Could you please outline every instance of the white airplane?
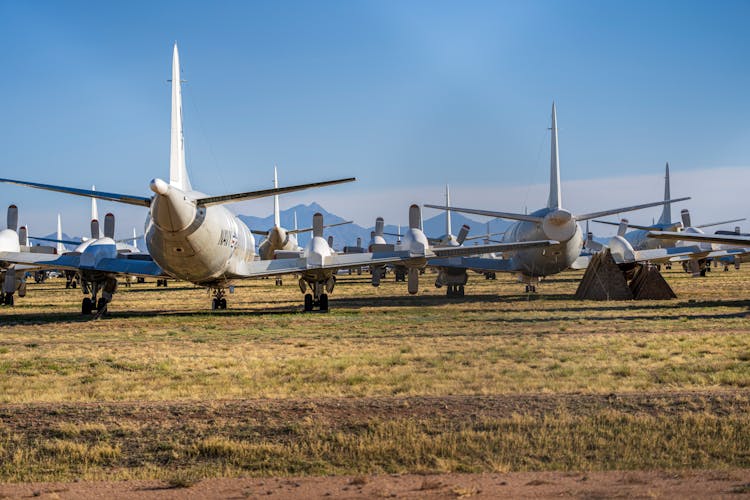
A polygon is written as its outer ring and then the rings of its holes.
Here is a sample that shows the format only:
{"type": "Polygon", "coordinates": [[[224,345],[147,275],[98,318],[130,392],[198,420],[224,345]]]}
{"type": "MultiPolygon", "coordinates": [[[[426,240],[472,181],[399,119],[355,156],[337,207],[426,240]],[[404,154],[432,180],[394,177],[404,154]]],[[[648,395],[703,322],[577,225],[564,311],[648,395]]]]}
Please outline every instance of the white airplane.
{"type": "MultiPolygon", "coordinates": [[[[413,294],[418,293],[419,283],[419,272],[427,266],[436,267],[452,264],[452,259],[488,253],[499,252],[519,251],[523,249],[551,247],[560,243],[553,240],[533,240],[517,242],[506,242],[495,244],[466,247],[460,246],[449,246],[441,247],[431,246],[427,237],[422,230],[422,216],[420,206],[411,204],[409,211],[409,228],[398,242],[394,245],[373,245],[374,250],[402,252],[408,253],[412,258],[404,263],[407,269],[408,293],[413,294]]],[[[372,284],[377,287],[383,274],[374,270],[372,276],[372,284]]],[[[481,264],[485,261],[493,261],[494,259],[473,258],[473,260],[481,264]]]]}
{"type": "MultiPolygon", "coordinates": [[[[743,221],[744,218],[709,223],[696,226],[692,226],[690,221],[689,214],[686,219],[687,210],[682,210],[681,214],[682,222],[672,222],[671,203],[666,202],[671,199],[670,188],[670,178],[669,163],[667,163],[665,168],[664,199],[664,205],[660,216],[657,222],[649,226],[637,225],[628,223],[628,227],[636,230],[625,233],[624,238],[631,244],[634,249],[639,250],[674,247],[674,240],[662,240],[647,237],[650,231],[676,231],[683,230],[691,232],[705,228],[743,221]]],[[[620,226],[620,222],[615,222],[599,220],[594,220],[594,222],[616,226],[620,226]]]]}
{"type": "MultiPolygon", "coordinates": [[[[18,252],[0,252],[0,261],[29,263],[57,268],[69,268],[109,273],[103,287],[103,308],[99,307],[99,314],[104,311],[116,288],[116,280],[112,283],[112,273],[141,276],[169,276],[210,289],[213,293],[212,308],[226,309],[225,290],[236,280],[286,274],[316,274],[325,277],[323,271],[387,262],[403,262],[413,258],[420,259],[421,255],[412,256],[407,253],[387,255],[360,254],[347,256],[331,255],[327,242],[324,248],[317,238],[303,258],[295,259],[256,260],[254,238],[249,228],[226,208],[224,204],[355,181],[351,178],[217,196],[209,196],[193,189],[186,169],[182,120],[181,85],[178,50],[175,43],[173,52],[171,141],[169,182],[155,177],[150,183],[152,195],[148,197],[82,189],[7,179],[0,181],[47,190],[119,202],[148,208],[145,237],[150,259],[127,255],[118,255],[113,240],[105,238],[94,241],[78,256],[60,256],[55,259],[31,259],[18,252]]],[[[322,307],[328,303],[325,291],[332,289],[332,282],[312,280],[313,296],[310,300],[322,307]]],[[[84,302],[81,309],[86,310],[88,304],[84,302]]]]}
{"type": "MultiPolygon", "coordinates": [[[[580,256],[584,240],[578,221],[582,221],[619,213],[632,211],[689,199],[685,198],[643,204],[575,215],[562,207],[556,115],[556,106],[552,103],[550,188],[547,206],[530,214],[523,214],[466,208],[451,207],[452,211],[518,221],[503,234],[503,242],[521,242],[535,240],[555,240],[560,242],[550,248],[532,248],[504,253],[506,258],[496,260],[494,268],[483,269],[468,265],[467,267],[477,270],[515,273],[526,285],[526,290],[534,293],[536,284],[543,277],[559,273],[570,267],[580,256]]],[[[447,207],[436,205],[425,205],[425,207],[447,210],[447,207]]]]}

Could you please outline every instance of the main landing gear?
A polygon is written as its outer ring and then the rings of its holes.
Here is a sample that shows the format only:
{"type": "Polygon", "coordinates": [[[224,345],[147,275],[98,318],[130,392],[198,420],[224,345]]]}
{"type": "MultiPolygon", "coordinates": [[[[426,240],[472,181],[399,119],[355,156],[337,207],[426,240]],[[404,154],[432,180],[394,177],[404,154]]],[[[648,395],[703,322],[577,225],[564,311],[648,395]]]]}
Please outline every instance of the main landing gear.
{"type": "Polygon", "coordinates": [[[7,292],[2,294],[2,304],[4,305],[13,306],[14,304],[14,293],[10,292],[7,292]]]}
{"type": "Polygon", "coordinates": [[[218,309],[225,310],[227,307],[227,302],[225,297],[225,293],[224,289],[213,289],[214,296],[211,306],[212,310],[220,310],[218,309]]]}
{"type": "Polygon", "coordinates": [[[465,292],[464,287],[464,285],[447,285],[447,289],[446,294],[449,297],[463,297],[465,292]]]}
{"type": "Polygon", "coordinates": [[[325,292],[332,292],[335,282],[335,277],[331,277],[327,282],[318,282],[310,283],[310,289],[312,293],[306,293],[307,283],[302,279],[300,279],[299,284],[301,291],[305,294],[304,301],[304,312],[312,312],[317,307],[322,312],[327,312],[329,309],[329,305],[328,294],[325,292]]]}
{"type": "Polygon", "coordinates": [[[117,280],[114,278],[108,278],[102,282],[92,282],[82,281],[82,291],[86,294],[90,293],[92,297],[83,297],[81,309],[82,315],[89,315],[95,312],[94,319],[98,319],[107,313],[108,305],[112,300],[114,294],[117,288],[117,280]],[[101,297],[97,298],[101,291],[101,297]]]}
{"type": "Polygon", "coordinates": [[[532,284],[527,284],[525,288],[525,292],[528,293],[536,293],[536,285],[532,284]]]}
{"type": "Polygon", "coordinates": [[[283,284],[283,279],[281,277],[277,277],[275,280],[275,285],[278,286],[282,286],[283,284]]]}

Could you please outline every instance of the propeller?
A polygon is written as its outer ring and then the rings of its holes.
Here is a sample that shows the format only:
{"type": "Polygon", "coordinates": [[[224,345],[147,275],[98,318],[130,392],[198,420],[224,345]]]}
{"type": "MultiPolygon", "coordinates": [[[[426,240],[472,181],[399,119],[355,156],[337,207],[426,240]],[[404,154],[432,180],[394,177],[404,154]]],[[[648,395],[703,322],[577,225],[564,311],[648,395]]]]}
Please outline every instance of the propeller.
{"type": "Polygon", "coordinates": [[[617,235],[625,237],[624,236],[627,231],[628,227],[628,219],[622,219],[618,228],[617,235]]]}
{"type": "Polygon", "coordinates": [[[99,223],[97,219],[92,219],[91,222],[90,228],[91,234],[91,238],[94,239],[98,239],[99,237],[99,223]]]}
{"type": "Polygon", "coordinates": [[[332,249],[333,249],[334,237],[331,235],[330,234],[327,240],[328,242],[328,246],[332,249]]]}
{"type": "Polygon", "coordinates": [[[26,226],[23,226],[19,228],[18,233],[19,245],[24,246],[29,246],[28,235],[28,230],[26,226]]]}
{"type": "Polygon", "coordinates": [[[381,216],[376,219],[375,228],[375,235],[378,236],[383,236],[384,232],[384,220],[381,216]]]}
{"type": "Polygon", "coordinates": [[[362,248],[362,238],[357,236],[356,243],[357,248],[362,248]]]}
{"type": "Polygon", "coordinates": [[[324,223],[322,214],[318,212],[314,214],[313,219],[313,237],[323,237],[323,229],[324,223]]]}
{"type": "Polygon", "coordinates": [[[408,270],[408,292],[413,295],[418,293],[419,285],[419,270],[415,267],[410,267],[408,270]]]}
{"type": "Polygon", "coordinates": [[[419,206],[415,204],[411,204],[409,211],[409,225],[410,229],[417,229],[422,230],[422,223],[421,210],[419,206]]]}
{"type": "Polygon", "coordinates": [[[18,225],[18,209],[16,205],[9,205],[7,213],[7,228],[13,231],[17,231],[18,225]]]}
{"type": "Polygon", "coordinates": [[[683,225],[684,228],[692,227],[690,214],[688,209],[682,209],[681,212],[681,218],[683,225]]]}
{"type": "Polygon", "coordinates": [[[466,239],[469,233],[470,229],[469,225],[464,224],[461,228],[456,239],[459,245],[462,245],[466,239]]]}
{"type": "Polygon", "coordinates": [[[105,215],[104,230],[104,237],[114,239],[115,227],[115,218],[112,213],[108,213],[105,215]]]}

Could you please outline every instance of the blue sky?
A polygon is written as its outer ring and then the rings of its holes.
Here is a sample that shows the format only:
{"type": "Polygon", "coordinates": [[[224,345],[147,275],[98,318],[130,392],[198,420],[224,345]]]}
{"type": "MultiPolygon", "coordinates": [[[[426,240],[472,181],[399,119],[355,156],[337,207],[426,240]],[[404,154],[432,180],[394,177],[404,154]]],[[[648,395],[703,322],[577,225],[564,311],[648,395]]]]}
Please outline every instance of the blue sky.
{"type": "MultiPolygon", "coordinates": [[[[690,208],[714,219],[750,215],[741,198],[707,197],[701,178],[737,187],[750,181],[750,76],[747,2],[584,1],[453,2],[379,1],[293,2],[28,2],[0,0],[0,109],[0,175],[147,195],[150,178],[168,175],[169,131],[169,79],[172,42],[178,41],[183,65],[187,162],[194,187],[212,194],[268,187],[277,162],[282,185],[352,175],[360,179],[356,184],[285,197],[282,206],[315,200],[340,215],[368,225],[378,215],[404,223],[409,202],[439,202],[444,184],[452,184],[455,204],[510,211],[544,205],[549,159],[549,116],[552,99],[558,103],[563,184],[590,186],[584,191],[563,192],[565,204],[575,210],[590,211],[660,198],[663,163],[670,161],[675,179],[694,200],[690,208]]],[[[19,203],[22,221],[41,232],[50,232],[60,209],[68,232],[83,232],[88,225],[87,200],[0,185],[0,203],[19,203]]],[[[146,211],[102,202],[101,211],[115,210],[125,234],[143,223],[146,211]]],[[[238,212],[266,215],[272,203],[264,201],[237,205],[238,212]]],[[[655,215],[649,212],[629,219],[645,221],[655,215]]]]}

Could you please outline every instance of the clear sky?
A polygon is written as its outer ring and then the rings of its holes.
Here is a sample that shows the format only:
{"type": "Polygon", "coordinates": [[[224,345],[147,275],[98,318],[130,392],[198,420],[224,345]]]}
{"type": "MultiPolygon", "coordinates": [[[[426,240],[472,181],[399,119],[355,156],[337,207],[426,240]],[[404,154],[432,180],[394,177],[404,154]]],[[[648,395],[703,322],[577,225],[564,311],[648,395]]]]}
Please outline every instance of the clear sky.
{"type": "MultiPolygon", "coordinates": [[[[511,211],[543,206],[549,166],[549,117],[552,100],[558,103],[564,205],[579,212],[660,199],[664,163],[670,161],[676,186],[672,194],[693,196],[694,221],[750,215],[744,195],[750,185],[750,29],[750,1],[533,1],[443,2],[437,1],[101,2],[0,0],[0,176],[147,195],[150,178],[168,176],[169,132],[169,79],[172,43],[178,41],[183,68],[185,128],[188,167],[194,187],[211,195],[269,187],[274,163],[278,164],[282,185],[355,175],[358,183],[285,197],[281,205],[317,201],[338,214],[369,226],[377,215],[404,224],[409,202],[440,202],[444,183],[452,184],[455,205],[511,211]]],[[[83,233],[88,225],[88,200],[0,185],[0,205],[16,202],[34,234],[53,230],[56,211],[62,211],[66,233],[83,233]]],[[[123,235],[142,225],[146,210],[102,202],[100,211],[115,210],[123,235]]],[[[271,201],[237,204],[238,212],[267,215],[271,201]]],[[[632,221],[648,222],[657,212],[629,216],[632,221]]]]}

